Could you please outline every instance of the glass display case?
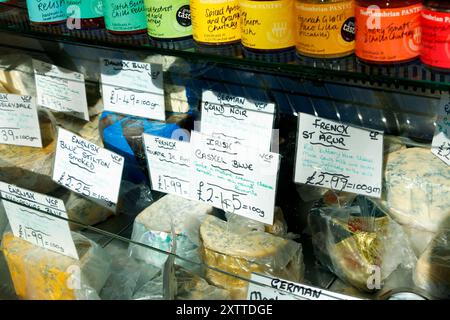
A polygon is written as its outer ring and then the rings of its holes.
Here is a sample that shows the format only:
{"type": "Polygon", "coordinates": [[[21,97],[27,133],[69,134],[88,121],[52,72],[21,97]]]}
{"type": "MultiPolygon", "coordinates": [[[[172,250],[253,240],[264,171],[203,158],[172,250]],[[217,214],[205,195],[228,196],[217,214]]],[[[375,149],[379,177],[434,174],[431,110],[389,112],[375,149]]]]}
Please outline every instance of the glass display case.
{"type": "MultiPolygon", "coordinates": [[[[450,167],[430,152],[442,103],[450,91],[450,72],[421,64],[418,59],[405,63],[385,65],[363,63],[354,55],[329,59],[302,56],[293,45],[279,50],[254,50],[235,41],[222,45],[200,44],[187,34],[186,1],[176,1],[183,36],[173,37],[167,28],[158,37],[133,31],[111,32],[111,19],[91,16],[70,20],[41,22],[21,0],[0,3],[0,96],[8,102],[8,96],[35,97],[42,147],[20,146],[10,126],[0,127],[0,299],[97,300],[215,300],[450,299],[449,231],[450,211],[450,167]],[[243,206],[236,193],[216,204],[212,190],[208,201],[201,201],[202,191],[167,178],[156,183],[148,157],[157,153],[145,141],[145,135],[189,143],[192,132],[205,129],[205,92],[212,92],[216,99],[239,99],[273,104],[274,110],[270,128],[270,149],[254,146],[260,153],[280,155],[275,177],[274,206],[272,224],[235,213],[243,206]],[[379,198],[343,191],[328,181],[316,186],[295,182],[299,137],[299,116],[306,114],[384,135],[381,147],[372,157],[379,159],[382,184],[379,198]],[[64,149],[62,130],[85,140],[78,143],[84,152],[80,159],[70,158],[78,167],[86,165],[90,148],[103,148],[123,160],[119,182],[112,183],[113,170],[107,170],[94,179],[105,179],[99,193],[117,189],[117,201],[103,203],[85,181],[78,180],[70,169],[57,176],[62,164],[56,153],[64,149]],[[55,229],[46,232],[27,227],[25,221],[34,221],[32,215],[49,220],[71,236],[68,246],[75,249],[76,258],[49,248],[55,229]],[[118,94],[123,79],[116,75],[126,68],[112,65],[118,61],[135,62],[141,66],[151,65],[151,81],[145,83],[141,74],[127,77],[134,95],[118,94]],[[162,102],[162,115],[140,116],[134,111],[129,113],[114,111],[112,105],[133,111],[146,93],[151,105],[162,102]],[[42,77],[52,78],[51,69],[37,72],[37,63],[59,67],[59,80],[37,80],[42,77]],[[37,193],[64,206],[59,212],[35,199],[37,193]],[[20,215],[21,219],[11,224],[11,215],[20,215]],[[60,75],[78,73],[76,80],[60,75]],[[82,77],[83,90],[78,88],[82,77]]],[[[263,140],[258,131],[265,118],[255,116],[256,123],[235,134],[243,139],[263,140]]],[[[233,120],[224,118],[211,127],[226,124],[233,130],[233,120]]],[[[195,174],[184,173],[188,180],[195,174]]],[[[249,9],[254,1],[245,1],[249,9]]]]}

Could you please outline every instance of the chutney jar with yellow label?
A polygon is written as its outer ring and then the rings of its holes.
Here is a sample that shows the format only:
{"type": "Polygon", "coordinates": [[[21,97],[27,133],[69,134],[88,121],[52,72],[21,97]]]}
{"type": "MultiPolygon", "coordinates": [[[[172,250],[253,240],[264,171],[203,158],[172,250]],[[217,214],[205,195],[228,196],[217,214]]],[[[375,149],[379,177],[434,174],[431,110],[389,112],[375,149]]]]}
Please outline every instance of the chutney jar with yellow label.
{"type": "Polygon", "coordinates": [[[190,4],[192,21],[193,37],[197,43],[205,45],[218,45],[229,44],[239,42],[241,38],[240,21],[240,15],[239,0],[191,0],[190,4]]]}
{"type": "Polygon", "coordinates": [[[306,56],[317,58],[336,58],[348,56],[354,52],[355,48],[355,20],[354,11],[355,9],[353,0],[297,0],[295,7],[296,27],[296,47],[299,54],[306,56]]]}
{"type": "Polygon", "coordinates": [[[295,47],[294,30],[294,18],[293,14],[294,4],[294,0],[270,0],[266,1],[252,0],[241,0],[240,4],[241,10],[240,17],[242,44],[246,49],[258,52],[274,52],[289,49],[295,47]]]}

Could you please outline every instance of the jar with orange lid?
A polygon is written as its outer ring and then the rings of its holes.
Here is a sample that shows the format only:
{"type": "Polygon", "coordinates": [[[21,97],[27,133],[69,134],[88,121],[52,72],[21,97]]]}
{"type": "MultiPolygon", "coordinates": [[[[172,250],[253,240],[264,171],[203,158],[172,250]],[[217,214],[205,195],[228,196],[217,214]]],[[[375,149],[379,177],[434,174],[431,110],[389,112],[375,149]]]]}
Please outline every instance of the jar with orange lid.
{"type": "Polygon", "coordinates": [[[354,0],[297,0],[295,7],[296,31],[296,47],[299,54],[310,57],[319,58],[338,58],[347,56],[353,53],[355,46],[355,31],[354,0]]]}
{"type": "Polygon", "coordinates": [[[53,25],[62,24],[66,22],[67,16],[67,5],[66,0],[26,0],[29,18],[32,24],[41,25],[53,25]]]}
{"type": "Polygon", "coordinates": [[[450,2],[438,1],[434,0],[424,1],[424,7],[421,14],[422,42],[420,58],[423,64],[436,69],[448,71],[450,70],[450,2]]]}
{"type": "Polygon", "coordinates": [[[248,50],[259,53],[270,52],[276,52],[288,50],[294,48],[295,44],[294,35],[294,18],[293,14],[294,4],[294,0],[240,0],[240,9],[241,41],[243,46],[248,50]]]}
{"type": "Polygon", "coordinates": [[[195,42],[202,45],[221,45],[237,43],[241,40],[240,15],[239,0],[191,0],[190,5],[192,24],[193,37],[195,42]]]}
{"type": "Polygon", "coordinates": [[[379,64],[391,64],[407,62],[415,59],[419,56],[421,41],[421,28],[420,24],[422,5],[422,0],[356,0],[356,9],[355,13],[356,23],[356,48],[355,52],[358,58],[364,62],[379,64]]]}

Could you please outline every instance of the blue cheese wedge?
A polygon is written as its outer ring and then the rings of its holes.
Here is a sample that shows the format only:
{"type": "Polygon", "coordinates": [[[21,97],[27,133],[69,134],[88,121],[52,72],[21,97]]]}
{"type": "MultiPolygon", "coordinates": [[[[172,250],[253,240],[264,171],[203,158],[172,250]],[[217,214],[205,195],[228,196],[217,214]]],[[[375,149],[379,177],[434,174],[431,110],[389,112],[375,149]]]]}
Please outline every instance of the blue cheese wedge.
{"type": "MultiPolygon", "coordinates": [[[[199,202],[193,201],[174,195],[166,195],[147,208],[136,217],[133,228],[132,240],[168,252],[172,252],[173,248],[173,242],[176,242],[176,254],[193,262],[201,262],[198,251],[199,245],[199,240],[198,236],[200,224],[207,216],[213,212],[212,207],[199,202]]],[[[144,247],[131,244],[129,249],[131,255],[135,258],[146,262],[155,266],[161,267],[167,259],[167,255],[144,247]]],[[[176,260],[176,264],[185,265],[187,269],[193,269],[194,264],[176,260]]]]}

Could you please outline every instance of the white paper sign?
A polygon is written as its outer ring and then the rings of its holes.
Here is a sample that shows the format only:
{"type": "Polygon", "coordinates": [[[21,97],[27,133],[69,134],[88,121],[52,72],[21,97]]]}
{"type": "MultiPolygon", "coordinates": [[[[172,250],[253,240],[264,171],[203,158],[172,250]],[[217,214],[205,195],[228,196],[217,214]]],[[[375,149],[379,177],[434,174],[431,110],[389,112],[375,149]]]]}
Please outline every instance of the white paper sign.
{"type": "Polygon", "coordinates": [[[251,146],[256,149],[269,152],[270,150],[275,107],[274,103],[269,103],[252,101],[245,98],[207,90],[203,92],[202,105],[201,133],[224,139],[232,139],[244,145],[251,146]]]}
{"type": "Polygon", "coordinates": [[[52,251],[77,259],[79,259],[71,234],[68,221],[60,219],[39,211],[39,210],[67,219],[67,214],[62,200],[54,198],[41,194],[17,187],[13,185],[0,182],[0,189],[2,201],[7,216],[14,236],[19,237],[33,244],[52,251]]]}
{"type": "Polygon", "coordinates": [[[299,125],[295,173],[295,182],[342,191],[360,194],[377,198],[381,197],[383,143],[383,136],[382,132],[360,129],[344,124],[301,113],[299,117],[299,125]]]}
{"type": "Polygon", "coordinates": [[[101,71],[102,91],[104,106],[105,110],[146,118],[158,120],[165,120],[165,110],[162,65],[123,60],[109,59],[101,59],[101,71]]]}
{"type": "Polygon", "coordinates": [[[166,193],[175,194],[186,198],[191,199],[191,146],[189,142],[180,141],[159,137],[147,134],[143,134],[146,156],[150,173],[152,189],[166,193]]]}
{"type": "Polygon", "coordinates": [[[115,211],[116,204],[118,199],[124,162],[124,158],[110,151],[100,147],[62,128],[58,128],[58,140],[54,164],[53,179],[57,183],[73,191],[91,199],[111,210],[115,211]]]}
{"type": "Polygon", "coordinates": [[[33,59],[33,65],[35,76],[37,99],[37,104],[56,111],[68,113],[76,117],[89,121],[89,116],[85,85],[84,75],[80,73],[71,71],[57,66],[33,59]]]}
{"type": "Polygon", "coordinates": [[[201,134],[193,131],[191,137],[193,170],[192,175],[192,192],[195,196],[195,200],[201,201],[228,212],[234,213],[267,224],[273,224],[273,218],[278,171],[280,158],[279,154],[254,150],[254,149],[234,144],[228,141],[201,134]]]}
{"type": "Polygon", "coordinates": [[[9,144],[23,146],[38,147],[42,147],[42,143],[38,115],[34,98],[30,96],[23,96],[11,94],[6,94],[0,93],[0,144],[9,144]]]}
{"type": "Polygon", "coordinates": [[[263,284],[259,285],[249,282],[247,294],[247,300],[361,300],[361,299],[354,297],[332,292],[330,291],[285,280],[261,275],[252,273],[251,280],[263,284]]]}
{"type": "Polygon", "coordinates": [[[434,154],[448,165],[450,165],[450,98],[448,94],[444,94],[441,99],[439,111],[438,118],[436,122],[436,129],[432,143],[432,153],[434,154]]]}

